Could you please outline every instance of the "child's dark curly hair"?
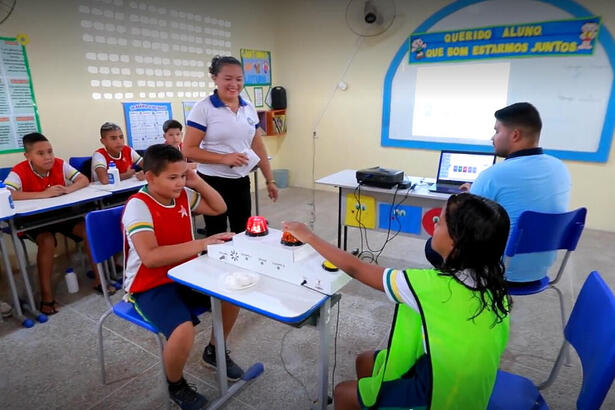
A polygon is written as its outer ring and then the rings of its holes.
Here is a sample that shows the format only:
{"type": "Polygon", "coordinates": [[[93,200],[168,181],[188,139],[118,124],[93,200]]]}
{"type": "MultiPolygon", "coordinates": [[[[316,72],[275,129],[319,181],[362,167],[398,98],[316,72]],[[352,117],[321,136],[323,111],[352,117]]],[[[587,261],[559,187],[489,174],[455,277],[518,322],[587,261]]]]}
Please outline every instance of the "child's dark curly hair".
{"type": "Polygon", "coordinates": [[[503,255],[509,234],[510,222],[508,215],[504,208],[495,202],[482,197],[467,193],[452,195],[447,202],[445,214],[448,232],[453,242],[453,248],[440,269],[443,274],[450,275],[456,278],[456,273],[465,270],[473,275],[480,300],[480,306],[477,312],[470,319],[477,317],[486,307],[496,315],[496,323],[500,322],[509,314],[512,303],[508,293],[504,275],[505,267],[503,263],[503,255]]]}

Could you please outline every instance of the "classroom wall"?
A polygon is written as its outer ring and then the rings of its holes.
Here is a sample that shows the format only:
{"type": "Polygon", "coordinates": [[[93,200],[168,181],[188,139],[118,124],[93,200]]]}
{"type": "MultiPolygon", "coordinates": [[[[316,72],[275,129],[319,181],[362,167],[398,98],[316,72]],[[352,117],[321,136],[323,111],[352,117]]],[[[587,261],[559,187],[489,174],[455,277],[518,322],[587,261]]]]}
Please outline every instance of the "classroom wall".
{"type": "MultiPolygon", "coordinates": [[[[312,188],[312,144],[316,147],[314,176],[318,178],[345,168],[361,168],[377,165],[402,169],[412,175],[435,176],[438,152],[380,147],[380,139],[383,83],[385,72],[395,52],[419,24],[450,1],[397,0],[398,15],[391,29],[378,37],[359,40],[347,27],[344,20],[346,0],[237,0],[196,2],[184,0],[172,2],[173,7],[232,21],[232,54],[239,57],[239,48],[271,50],[273,82],[286,87],[288,103],[288,133],[284,136],[264,137],[274,168],[289,168],[291,185],[312,188]],[[355,50],[356,55],[344,79],[349,85],[347,92],[334,89],[355,50]],[[317,128],[317,139],[312,138],[317,121],[324,112],[317,128]],[[324,109],[332,95],[331,104],[324,109]]],[[[92,101],[84,55],[87,50],[81,38],[79,5],[104,6],[104,0],[60,1],[24,0],[18,2],[13,15],[0,26],[0,35],[5,37],[27,32],[30,38],[27,50],[42,130],[52,140],[57,155],[63,157],[88,155],[98,147],[98,128],[103,121],[113,121],[124,125],[123,112],[119,101],[92,101]]],[[[589,208],[588,227],[615,232],[615,220],[609,210],[615,196],[615,184],[606,183],[598,189],[592,184],[615,174],[615,145],[611,147],[610,160],[605,164],[567,162],[573,181],[571,207],[585,206],[589,208]]],[[[615,35],[615,10],[607,0],[582,0],[582,4],[593,13],[602,16],[602,21],[615,35]]],[[[0,158],[0,167],[11,166],[23,158],[22,154],[2,154],[0,158]]],[[[181,98],[171,99],[175,118],[182,119],[181,98]]],[[[169,8],[170,2],[151,0],[145,3],[169,8]]],[[[202,58],[209,62],[210,55],[202,58]]]]}
{"type": "MultiPolygon", "coordinates": [[[[411,32],[432,14],[452,2],[443,0],[430,1],[408,0],[397,1],[398,15],[393,26],[383,35],[362,41],[345,78],[348,85],[347,91],[337,91],[317,128],[315,174],[316,179],[346,168],[358,169],[377,165],[405,170],[409,175],[435,176],[439,152],[434,151],[380,147],[383,84],[385,73],[395,53],[411,32]]],[[[344,16],[346,0],[313,0],[308,1],[279,2],[276,12],[278,24],[275,33],[276,66],[279,83],[287,88],[288,106],[287,116],[288,130],[279,149],[279,166],[290,169],[290,185],[312,187],[312,137],[315,125],[356,47],[357,37],[346,26],[344,16]]],[[[615,173],[615,144],[612,144],[609,162],[600,164],[567,161],[573,184],[571,200],[571,208],[583,206],[589,208],[587,227],[615,232],[615,219],[612,215],[611,205],[615,203],[615,184],[608,182],[615,173]],[[599,181],[604,183],[598,189],[594,184],[599,181]]],[[[602,23],[615,35],[615,9],[609,1],[583,0],[581,4],[593,13],[602,17],[602,23]]]]}
{"type": "MultiPolygon", "coordinates": [[[[85,31],[80,25],[80,21],[91,16],[79,12],[79,5],[85,5],[91,8],[112,9],[114,4],[130,5],[131,0],[69,0],[57,1],[35,0],[23,0],[17,2],[14,12],[0,27],[0,36],[13,37],[20,33],[28,34],[30,42],[26,47],[39,114],[42,131],[51,141],[57,156],[67,159],[72,156],[87,156],[101,146],[99,140],[99,126],[106,121],[116,122],[124,128],[125,124],[121,102],[117,100],[93,100],[90,79],[94,77],[88,73],[84,54],[96,46],[89,46],[81,39],[85,31]]],[[[171,2],[160,0],[150,0],[136,2],[214,17],[232,22],[230,42],[232,54],[238,58],[240,48],[270,50],[275,60],[273,23],[270,0],[260,1],[256,4],[249,0],[199,1],[180,0],[171,2]]],[[[136,98],[131,101],[172,101],[173,116],[183,122],[182,101],[194,101],[201,98],[176,98],[163,99],[144,99],[136,98]]],[[[23,154],[0,154],[0,167],[9,167],[22,160],[23,154]]],[[[207,63],[213,57],[204,53],[200,58],[207,63]]],[[[139,91],[153,91],[134,87],[130,90],[138,96],[139,91]]],[[[142,50],[141,55],[155,54],[150,50],[142,50]]],[[[280,72],[273,67],[273,79],[280,72]]],[[[123,23],[130,29],[130,23],[126,19],[123,23]]],[[[275,145],[269,152],[275,153],[275,145]]],[[[118,47],[118,53],[122,53],[122,48],[118,47]]]]}

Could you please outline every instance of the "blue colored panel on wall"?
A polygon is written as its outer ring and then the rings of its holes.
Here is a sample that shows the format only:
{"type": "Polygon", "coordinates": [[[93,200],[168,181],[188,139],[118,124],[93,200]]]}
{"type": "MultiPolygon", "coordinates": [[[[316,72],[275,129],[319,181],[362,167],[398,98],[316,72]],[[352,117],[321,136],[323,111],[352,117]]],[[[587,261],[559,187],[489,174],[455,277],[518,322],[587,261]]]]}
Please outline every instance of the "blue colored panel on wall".
{"type": "Polygon", "coordinates": [[[394,205],[387,203],[378,203],[378,228],[386,230],[390,228],[392,232],[400,231],[401,232],[411,234],[421,234],[421,226],[422,208],[420,207],[404,205],[399,205],[392,209],[394,205]]]}

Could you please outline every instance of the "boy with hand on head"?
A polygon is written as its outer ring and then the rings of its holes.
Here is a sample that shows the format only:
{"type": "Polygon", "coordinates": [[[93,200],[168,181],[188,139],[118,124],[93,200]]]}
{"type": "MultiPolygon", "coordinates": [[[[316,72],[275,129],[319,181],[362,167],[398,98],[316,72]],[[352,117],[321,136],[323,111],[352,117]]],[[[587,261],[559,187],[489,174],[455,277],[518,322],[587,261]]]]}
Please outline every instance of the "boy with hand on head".
{"type": "MultiPolygon", "coordinates": [[[[25,160],[14,166],[3,183],[10,189],[13,200],[37,199],[54,197],[73,192],[89,185],[88,179],[74,168],[67,162],[55,157],[52,146],[46,137],[42,133],[35,132],[23,136],[23,143],[25,160]]],[[[87,244],[83,219],[81,218],[29,230],[25,233],[38,245],[37,264],[41,294],[41,312],[47,315],[51,315],[58,312],[56,300],[54,300],[51,279],[53,270],[54,252],[56,244],[55,233],[58,232],[77,240],[83,239],[89,255],[89,248],[87,244]]],[[[96,266],[92,264],[93,271],[97,273],[96,266]]]]}
{"type": "MultiPolygon", "coordinates": [[[[122,222],[127,240],[127,256],[124,286],[139,313],[158,328],[167,338],[163,353],[163,360],[168,381],[170,397],[183,409],[200,409],[207,400],[183,379],[183,370],[193,344],[195,335],[194,326],[200,322],[192,312],[193,307],[210,307],[210,297],[170,280],[167,275],[170,269],[195,257],[207,249],[208,244],[217,244],[229,239],[234,233],[221,233],[202,239],[193,239],[192,213],[216,215],[226,212],[226,204],[219,194],[193,172],[188,172],[186,162],[180,151],[170,145],[157,144],[149,147],[145,152],[143,165],[147,184],[128,200],[122,218],[122,222]]],[[[225,339],[230,332],[239,312],[239,307],[223,302],[222,307],[223,326],[225,339]]],[[[203,352],[204,365],[211,367],[216,367],[215,343],[212,332],[210,342],[203,352]]],[[[226,351],[227,379],[238,380],[244,372],[229,356],[226,351]]]]}
{"type": "Polygon", "coordinates": [[[117,124],[106,122],[100,127],[101,142],[104,147],[95,151],[92,156],[92,181],[99,181],[103,184],[108,184],[109,182],[107,171],[110,162],[114,162],[120,174],[120,180],[124,180],[130,178],[134,175],[140,180],[144,179],[143,172],[134,170],[133,165],[141,166],[142,158],[134,149],[129,146],[125,145],[122,129],[117,124]]]}

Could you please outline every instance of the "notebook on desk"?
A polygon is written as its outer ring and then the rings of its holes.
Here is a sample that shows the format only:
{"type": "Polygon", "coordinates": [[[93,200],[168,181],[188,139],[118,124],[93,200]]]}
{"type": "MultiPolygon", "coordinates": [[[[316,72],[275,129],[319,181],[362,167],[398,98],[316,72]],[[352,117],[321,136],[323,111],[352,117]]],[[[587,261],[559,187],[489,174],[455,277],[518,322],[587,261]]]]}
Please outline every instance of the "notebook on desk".
{"type": "Polygon", "coordinates": [[[465,183],[473,183],[480,173],[494,164],[496,158],[494,154],[490,153],[484,153],[442,150],[441,152],[436,182],[428,190],[441,193],[459,193],[461,185],[465,183]]]}

